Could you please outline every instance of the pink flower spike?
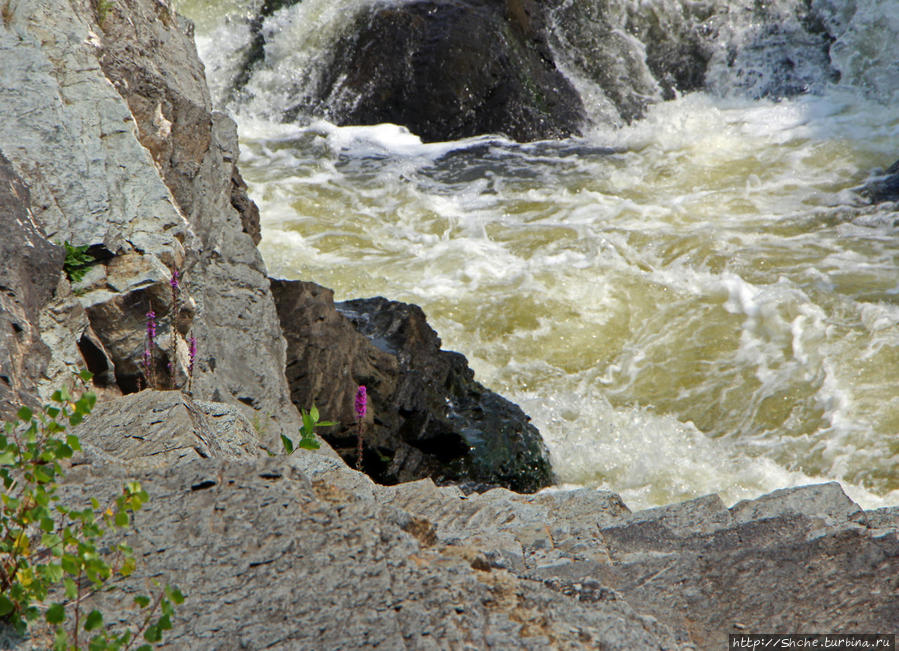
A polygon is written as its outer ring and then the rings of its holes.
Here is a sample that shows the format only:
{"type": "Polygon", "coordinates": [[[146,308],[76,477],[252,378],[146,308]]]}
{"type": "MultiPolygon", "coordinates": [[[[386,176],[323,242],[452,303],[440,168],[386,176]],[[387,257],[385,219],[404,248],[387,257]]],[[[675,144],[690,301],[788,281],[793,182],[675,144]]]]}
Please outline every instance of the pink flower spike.
{"type": "Polygon", "coordinates": [[[171,278],[169,282],[170,286],[174,289],[179,289],[179,273],[176,268],[172,273],[171,278]]]}
{"type": "Polygon", "coordinates": [[[357,417],[360,421],[365,417],[367,409],[367,391],[365,385],[360,385],[357,390],[355,398],[355,410],[357,417]]]}
{"type": "Polygon", "coordinates": [[[154,311],[150,310],[146,315],[147,321],[147,334],[151,344],[155,338],[156,334],[156,325],[155,318],[156,316],[154,311]]]}
{"type": "Polygon", "coordinates": [[[197,353],[197,341],[195,337],[191,336],[189,340],[189,373],[193,373],[194,363],[197,353]]]}

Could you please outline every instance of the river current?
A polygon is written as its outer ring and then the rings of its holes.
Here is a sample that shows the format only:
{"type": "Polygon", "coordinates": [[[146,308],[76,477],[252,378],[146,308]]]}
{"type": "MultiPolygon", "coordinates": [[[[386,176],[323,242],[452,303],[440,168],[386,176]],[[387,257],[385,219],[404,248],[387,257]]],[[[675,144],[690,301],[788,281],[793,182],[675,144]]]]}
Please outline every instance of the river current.
{"type": "Polygon", "coordinates": [[[785,99],[759,99],[722,73],[704,90],[654,104],[644,118],[625,126],[591,126],[583,137],[521,145],[493,135],[429,145],[399,126],[341,127],[315,119],[284,125],[278,118],[287,85],[301,83],[351,2],[309,0],[273,15],[265,28],[291,34],[293,47],[267,47],[270,71],[254,80],[252,98],[229,102],[225,90],[239,51],[248,41],[252,0],[210,3],[190,0],[176,6],[196,21],[198,45],[215,98],[238,121],[242,150],[240,166],[262,215],[262,252],[272,276],[311,280],[334,289],[337,300],[377,295],[421,305],[446,348],[465,353],[481,382],[521,405],[541,431],[561,482],[618,491],[631,508],[660,505],[717,491],[727,503],[791,485],[836,480],[865,507],[899,504],[899,210],[894,203],[867,207],[853,190],[899,157],[899,0],[858,1],[830,55],[841,81],[824,80],[811,92],[785,99]]]}

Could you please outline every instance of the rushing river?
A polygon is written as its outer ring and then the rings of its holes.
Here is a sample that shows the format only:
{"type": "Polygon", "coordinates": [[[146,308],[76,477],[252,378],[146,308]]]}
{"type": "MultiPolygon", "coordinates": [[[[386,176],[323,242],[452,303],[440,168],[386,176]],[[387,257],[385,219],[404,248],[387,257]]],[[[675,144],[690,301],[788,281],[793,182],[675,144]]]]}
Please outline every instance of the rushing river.
{"type": "MultiPolygon", "coordinates": [[[[480,381],[521,405],[542,432],[562,482],[615,489],[631,507],[663,504],[717,491],[728,503],[785,486],[836,479],[866,508],[899,503],[899,211],[894,204],[866,208],[852,189],[899,157],[899,0],[857,1],[855,15],[830,53],[842,81],[823,80],[815,92],[777,101],[753,98],[719,78],[711,89],[653,105],[644,119],[621,127],[594,127],[582,138],[522,145],[491,136],[428,145],[398,126],[340,127],[317,120],[284,125],[276,119],[286,83],[301,78],[339,18],[341,2],[304,0],[301,6],[275,15],[266,28],[294,31],[294,50],[265,54],[285,61],[257,80],[252,99],[226,105],[238,121],[242,144],[241,170],[262,213],[262,252],[272,275],[316,281],[334,289],[338,300],[377,295],[421,305],[446,347],[466,354],[480,381]]],[[[248,42],[247,19],[253,2],[195,2],[177,4],[197,22],[198,45],[214,92],[222,102],[236,52],[248,42]]]]}

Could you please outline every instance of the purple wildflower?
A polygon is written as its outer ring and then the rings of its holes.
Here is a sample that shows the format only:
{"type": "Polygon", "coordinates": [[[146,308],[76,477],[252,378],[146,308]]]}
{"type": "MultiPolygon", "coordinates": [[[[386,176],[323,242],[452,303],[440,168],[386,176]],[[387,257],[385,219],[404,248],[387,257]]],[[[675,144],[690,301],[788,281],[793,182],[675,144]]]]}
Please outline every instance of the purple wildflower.
{"type": "Polygon", "coordinates": [[[169,283],[173,290],[179,289],[179,273],[176,268],[172,273],[169,283]]]}
{"type": "Polygon", "coordinates": [[[156,316],[154,311],[150,310],[146,315],[147,319],[147,334],[149,342],[149,346],[152,346],[156,335],[156,323],[155,318],[156,316]]]}
{"type": "Polygon", "coordinates": [[[197,341],[195,337],[191,336],[189,340],[189,361],[188,372],[191,376],[194,368],[194,363],[197,353],[197,341]]]}
{"type": "Polygon", "coordinates": [[[367,393],[366,386],[360,385],[357,390],[355,398],[355,410],[357,418],[361,421],[365,417],[367,408],[367,393]]]}

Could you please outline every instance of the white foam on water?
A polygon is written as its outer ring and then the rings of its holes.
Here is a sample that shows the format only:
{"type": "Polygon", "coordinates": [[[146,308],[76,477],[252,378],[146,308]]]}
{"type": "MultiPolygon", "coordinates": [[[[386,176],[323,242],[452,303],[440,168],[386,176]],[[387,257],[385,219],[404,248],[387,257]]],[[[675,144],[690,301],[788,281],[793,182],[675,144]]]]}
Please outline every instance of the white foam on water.
{"type": "MultiPolygon", "coordinates": [[[[427,144],[400,126],[339,127],[317,119],[296,126],[271,119],[287,102],[290,86],[309,82],[293,72],[322,53],[347,19],[335,14],[365,4],[307,0],[270,18],[265,28],[282,32],[266,54],[276,64],[250,85],[254,97],[238,107],[243,171],[263,215],[263,254],[274,275],[307,278],[336,289],[338,299],[379,294],[422,305],[447,347],[467,354],[480,380],[523,406],[543,433],[562,482],[611,488],[635,509],[717,492],[730,503],[786,486],[839,479],[851,497],[867,508],[898,503],[899,431],[899,246],[894,209],[859,209],[852,188],[899,156],[899,103],[894,100],[897,49],[896,0],[814,0],[841,31],[833,54],[843,82],[816,86],[816,93],[777,101],[733,93],[695,93],[652,106],[644,119],[622,128],[595,128],[583,138],[521,146],[493,136],[427,144]],[[292,52],[289,43],[311,26],[322,35],[292,52]]],[[[246,19],[237,17],[215,28],[246,39],[246,19]]],[[[215,59],[222,31],[201,38],[201,52],[215,59]]],[[[214,75],[228,73],[206,61],[214,75]]]]}

